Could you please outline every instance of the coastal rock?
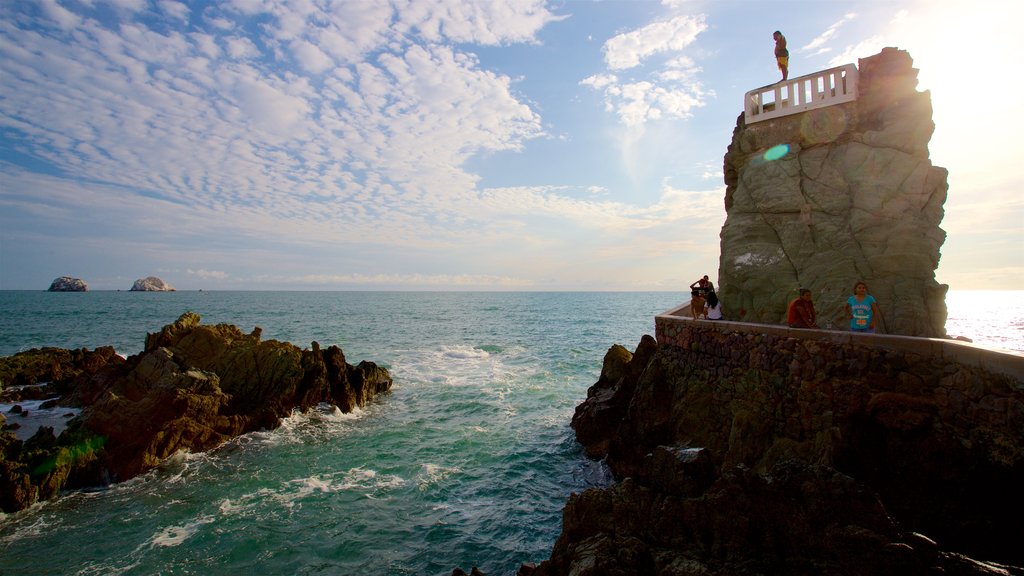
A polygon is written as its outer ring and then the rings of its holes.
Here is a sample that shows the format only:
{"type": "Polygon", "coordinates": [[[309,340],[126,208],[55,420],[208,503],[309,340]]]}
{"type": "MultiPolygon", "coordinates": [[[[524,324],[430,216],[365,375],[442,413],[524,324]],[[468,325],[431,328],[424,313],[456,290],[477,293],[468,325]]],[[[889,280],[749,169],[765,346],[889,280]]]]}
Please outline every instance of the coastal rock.
{"type": "Polygon", "coordinates": [[[634,355],[620,345],[615,345],[606,353],[599,380],[587,391],[587,400],[577,407],[571,425],[575,431],[577,439],[584,447],[588,456],[595,457],[603,457],[607,452],[609,443],[616,426],[625,415],[629,400],[633,395],[640,370],[645,368],[657,346],[654,338],[645,334],[634,355]]]}
{"type": "MultiPolygon", "coordinates": [[[[665,490],[628,478],[606,490],[592,489],[571,496],[563,514],[563,532],[553,548],[552,557],[527,573],[537,576],[568,575],[631,575],[668,574],[681,576],[782,574],[816,576],[821,574],[873,576],[919,574],[1006,575],[1005,567],[938,550],[936,543],[919,534],[902,532],[874,493],[860,483],[827,467],[791,461],[774,466],[765,476],[742,466],[725,470],[704,491],[690,495],[665,490]]],[[[687,478],[677,478],[675,483],[692,484],[687,478]]]]}
{"type": "Polygon", "coordinates": [[[812,289],[821,326],[845,324],[844,305],[857,280],[866,281],[881,310],[878,332],[927,337],[944,337],[946,314],[944,298],[948,286],[937,284],[934,274],[946,233],[939,227],[947,194],[947,170],[931,165],[927,147],[934,128],[929,92],[916,92],[917,73],[907,52],[888,47],[879,54],[859,61],[858,98],[854,101],[749,124],[741,114],[724,160],[727,218],[721,232],[719,294],[729,319],[784,324],[787,305],[801,287],[812,289]]]}
{"type": "Polygon", "coordinates": [[[0,358],[0,400],[7,402],[26,400],[43,399],[67,394],[71,392],[73,382],[80,376],[93,374],[110,363],[120,363],[124,361],[116,352],[114,347],[98,347],[94,350],[82,349],[69,350],[49,347],[24,351],[9,357],[0,358]]]}
{"type": "Polygon", "coordinates": [[[173,287],[158,277],[150,276],[145,278],[141,278],[135,281],[130,291],[176,291],[173,287]]]}
{"type": "MultiPolygon", "coordinates": [[[[322,403],[334,404],[341,412],[349,412],[391,389],[392,381],[387,370],[367,361],[351,366],[338,346],[323,349],[315,342],[305,351],[289,343],[261,339],[259,327],[247,335],[231,324],[201,325],[199,315],[189,312],[157,333],[147,335],[144,351],[127,359],[113,360],[59,380],[66,391],[60,403],[83,406],[82,412],[57,439],[40,431],[40,440],[19,443],[10,432],[0,432],[0,446],[6,446],[0,465],[0,487],[5,495],[0,504],[4,511],[18,510],[67,489],[101,485],[126,480],[156,467],[161,461],[179,451],[194,452],[209,450],[242,433],[275,427],[294,410],[305,411],[322,403]]],[[[49,374],[32,361],[18,364],[45,378],[49,374]]],[[[32,380],[16,372],[17,381],[32,380]]],[[[50,350],[51,357],[62,358],[60,353],[50,350]]]]}
{"type": "Polygon", "coordinates": [[[85,281],[81,279],[64,276],[55,278],[48,289],[51,292],[84,292],[88,291],[88,287],[85,281]]]}
{"type": "Polygon", "coordinates": [[[682,321],[673,324],[658,318],[658,343],[643,366],[635,364],[641,349],[652,346],[646,336],[631,358],[614,346],[606,356],[603,373],[572,420],[576,431],[605,428],[605,434],[576,435],[593,458],[604,458],[619,483],[571,497],[564,511],[563,530],[549,558],[532,573],[538,576],[573,574],[1024,574],[1024,570],[1002,564],[1024,565],[1015,527],[1024,513],[1024,502],[1016,496],[1024,477],[1024,383],[1005,373],[935,355],[898,351],[821,337],[793,338],[754,330],[742,331],[682,321]],[[632,394],[609,394],[612,379],[616,390],[632,390],[632,394]]]}

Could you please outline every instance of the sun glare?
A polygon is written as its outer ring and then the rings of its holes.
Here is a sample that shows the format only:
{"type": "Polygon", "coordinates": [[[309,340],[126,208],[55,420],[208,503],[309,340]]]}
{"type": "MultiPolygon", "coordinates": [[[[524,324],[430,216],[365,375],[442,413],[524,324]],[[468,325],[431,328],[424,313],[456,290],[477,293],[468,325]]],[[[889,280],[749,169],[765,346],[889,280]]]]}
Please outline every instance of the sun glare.
{"type": "Polygon", "coordinates": [[[979,2],[946,1],[921,3],[904,17],[893,22],[889,40],[908,50],[919,70],[919,90],[930,90],[936,131],[930,146],[933,160],[938,165],[956,164],[959,172],[985,178],[983,166],[991,166],[994,154],[1018,155],[1012,146],[1000,146],[1000,140],[1009,145],[1009,135],[1016,132],[1010,126],[1021,123],[1021,115],[1014,111],[1019,107],[1021,81],[1017,76],[1019,55],[1024,51],[1023,35],[1015,29],[1024,13],[1024,3],[983,0],[979,2]]]}

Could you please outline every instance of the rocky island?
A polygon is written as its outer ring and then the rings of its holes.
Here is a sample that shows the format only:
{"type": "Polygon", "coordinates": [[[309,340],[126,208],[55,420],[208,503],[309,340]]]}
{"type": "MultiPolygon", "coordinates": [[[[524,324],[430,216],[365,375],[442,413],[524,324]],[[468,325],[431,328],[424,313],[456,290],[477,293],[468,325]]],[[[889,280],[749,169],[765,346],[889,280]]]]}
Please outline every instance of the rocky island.
{"type": "Polygon", "coordinates": [[[51,292],[84,292],[88,291],[87,283],[82,279],[65,276],[61,276],[53,280],[53,281],[48,289],[51,292]]]}
{"type": "Polygon", "coordinates": [[[108,346],[91,350],[35,349],[0,359],[0,384],[6,402],[31,396],[53,398],[52,403],[81,410],[58,437],[50,427],[42,427],[26,441],[19,440],[6,425],[0,432],[0,511],[12,512],[58,495],[62,490],[101,486],[123,481],[150,470],[177,451],[206,451],[249,431],[276,428],[294,409],[305,411],[321,403],[330,403],[346,414],[390,390],[393,381],[386,369],[366,360],[351,366],[338,346],[322,349],[315,341],[309,350],[275,340],[262,340],[260,327],[247,334],[230,324],[202,325],[197,314],[189,312],[158,332],[147,335],[143,352],[124,359],[108,346]]]}
{"type": "Polygon", "coordinates": [[[141,278],[135,281],[129,291],[176,291],[173,287],[160,278],[153,276],[148,276],[150,277],[141,278]]]}

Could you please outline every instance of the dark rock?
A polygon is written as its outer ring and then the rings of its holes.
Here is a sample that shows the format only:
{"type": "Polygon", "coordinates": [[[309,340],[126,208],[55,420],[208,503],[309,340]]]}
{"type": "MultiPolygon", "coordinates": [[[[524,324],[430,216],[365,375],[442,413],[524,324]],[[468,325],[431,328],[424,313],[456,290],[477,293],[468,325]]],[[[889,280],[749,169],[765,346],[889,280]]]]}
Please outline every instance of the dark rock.
{"type": "Polygon", "coordinates": [[[113,347],[98,347],[92,351],[85,349],[70,350],[54,348],[33,349],[18,353],[12,356],[0,358],[0,383],[3,387],[1,398],[8,402],[20,400],[41,400],[66,393],[78,378],[93,374],[110,364],[124,363],[124,359],[117,355],[113,347]],[[47,386],[32,386],[45,382],[47,386]]]}
{"type": "Polygon", "coordinates": [[[588,457],[601,458],[607,454],[608,445],[618,424],[624,418],[640,374],[646,367],[657,346],[656,340],[645,334],[633,355],[620,345],[613,345],[605,355],[600,379],[588,389],[586,402],[577,406],[571,425],[575,431],[579,442],[584,445],[588,457]]]}
{"type": "Polygon", "coordinates": [[[305,411],[322,402],[335,404],[346,413],[389,391],[392,383],[388,370],[366,361],[354,366],[347,364],[340,348],[333,346],[323,350],[314,342],[311,350],[302,350],[288,343],[261,340],[259,328],[248,335],[231,325],[203,326],[197,314],[187,313],[157,333],[147,335],[145,351],[126,360],[107,354],[50,350],[13,365],[14,378],[23,380],[56,374],[70,389],[59,404],[84,407],[58,439],[49,440],[42,431],[22,445],[8,432],[0,433],[0,447],[6,446],[0,466],[0,488],[5,489],[0,505],[5,512],[21,509],[38,500],[55,496],[60,490],[99,485],[126,480],[158,465],[162,460],[179,451],[204,452],[242,433],[276,426],[295,409],[305,411]],[[24,366],[31,374],[16,371],[24,366]],[[40,357],[54,360],[47,365],[40,357]]]}

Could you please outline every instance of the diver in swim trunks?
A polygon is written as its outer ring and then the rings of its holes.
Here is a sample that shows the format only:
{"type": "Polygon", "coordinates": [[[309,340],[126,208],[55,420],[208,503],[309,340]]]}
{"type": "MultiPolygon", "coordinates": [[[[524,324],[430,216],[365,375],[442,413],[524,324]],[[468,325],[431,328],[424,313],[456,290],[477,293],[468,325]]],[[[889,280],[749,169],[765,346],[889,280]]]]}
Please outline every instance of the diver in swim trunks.
{"type": "Polygon", "coordinates": [[[789,52],[788,52],[786,39],[780,31],[776,31],[772,34],[775,41],[775,54],[778,67],[782,74],[782,82],[788,79],[788,62],[789,52]]]}

